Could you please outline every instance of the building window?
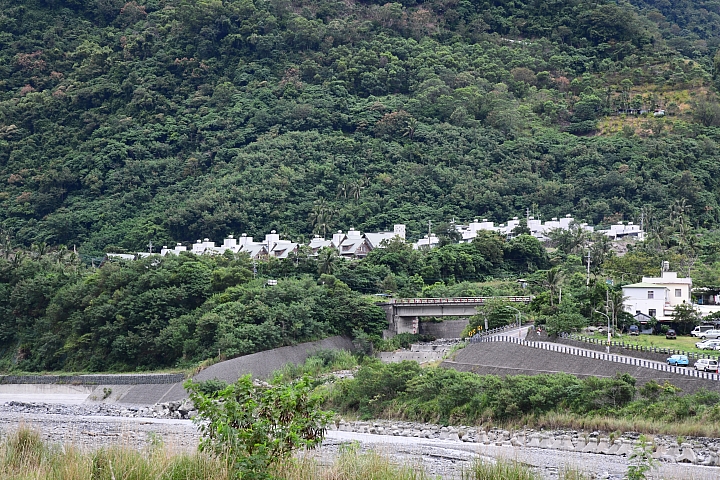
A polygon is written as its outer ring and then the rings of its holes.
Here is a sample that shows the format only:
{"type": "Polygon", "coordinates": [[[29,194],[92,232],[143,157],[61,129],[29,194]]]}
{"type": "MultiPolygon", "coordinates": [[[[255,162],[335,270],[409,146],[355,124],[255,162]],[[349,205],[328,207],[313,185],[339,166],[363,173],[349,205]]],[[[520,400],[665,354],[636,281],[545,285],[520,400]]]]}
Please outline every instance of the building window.
{"type": "Polygon", "coordinates": [[[648,313],[650,317],[655,317],[656,315],[656,309],[650,309],[649,308],[648,313]]]}
{"type": "Polygon", "coordinates": [[[654,291],[651,290],[647,292],[647,298],[650,299],[654,299],[654,291]]]}
{"type": "Polygon", "coordinates": [[[682,295],[682,290],[680,289],[675,289],[675,297],[681,297],[682,295]]]}

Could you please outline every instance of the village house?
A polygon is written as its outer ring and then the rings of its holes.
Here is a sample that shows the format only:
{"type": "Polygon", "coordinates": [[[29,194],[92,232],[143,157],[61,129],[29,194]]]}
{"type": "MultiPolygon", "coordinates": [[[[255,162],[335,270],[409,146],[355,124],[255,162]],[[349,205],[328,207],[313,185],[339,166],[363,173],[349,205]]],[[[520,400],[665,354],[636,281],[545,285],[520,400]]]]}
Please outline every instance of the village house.
{"type": "Polygon", "coordinates": [[[669,322],[673,320],[672,315],[676,306],[684,303],[691,304],[692,278],[678,277],[677,272],[667,271],[668,263],[664,262],[661,277],[643,277],[641,282],[622,286],[623,297],[627,297],[624,303],[624,309],[633,315],[644,314],[661,322],[669,322]]]}

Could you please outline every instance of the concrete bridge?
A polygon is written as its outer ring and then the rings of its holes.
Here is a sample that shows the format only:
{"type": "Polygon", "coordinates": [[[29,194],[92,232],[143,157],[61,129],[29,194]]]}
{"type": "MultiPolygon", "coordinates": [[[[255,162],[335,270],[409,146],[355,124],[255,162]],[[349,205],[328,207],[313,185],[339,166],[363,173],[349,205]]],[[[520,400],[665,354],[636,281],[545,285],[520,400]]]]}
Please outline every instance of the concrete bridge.
{"type": "Polygon", "coordinates": [[[385,334],[386,338],[401,333],[419,333],[419,317],[442,317],[446,316],[463,317],[470,317],[477,314],[477,307],[485,305],[490,300],[496,299],[510,302],[527,304],[532,300],[532,296],[509,296],[505,297],[468,297],[446,298],[414,298],[392,299],[377,304],[385,310],[389,327],[385,334]]]}

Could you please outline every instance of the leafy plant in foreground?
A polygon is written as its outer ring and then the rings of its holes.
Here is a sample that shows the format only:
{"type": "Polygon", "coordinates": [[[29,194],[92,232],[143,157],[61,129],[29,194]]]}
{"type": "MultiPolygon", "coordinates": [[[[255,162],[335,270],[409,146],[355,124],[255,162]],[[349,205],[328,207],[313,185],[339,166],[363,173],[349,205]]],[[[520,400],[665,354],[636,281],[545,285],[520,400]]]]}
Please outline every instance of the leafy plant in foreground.
{"type": "Polygon", "coordinates": [[[246,375],[233,384],[213,393],[206,394],[198,383],[189,380],[184,384],[198,412],[196,419],[202,437],[199,447],[200,451],[208,451],[226,460],[234,467],[237,478],[257,480],[272,479],[269,467],[288,457],[296,449],[316,447],[321,444],[326,428],[333,414],[320,409],[323,398],[311,392],[308,377],[297,381],[276,385],[259,384],[252,381],[250,375],[246,375]]]}
{"type": "Polygon", "coordinates": [[[641,435],[638,440],[638,444],[634,446],[633,451],[629,459],[630,463],[627,475],[628,480],[643,480],[647,478],[646,474],[656,466],[656,462],[652,457],[652,444],[648,442],[645,435],[641,435]]]}

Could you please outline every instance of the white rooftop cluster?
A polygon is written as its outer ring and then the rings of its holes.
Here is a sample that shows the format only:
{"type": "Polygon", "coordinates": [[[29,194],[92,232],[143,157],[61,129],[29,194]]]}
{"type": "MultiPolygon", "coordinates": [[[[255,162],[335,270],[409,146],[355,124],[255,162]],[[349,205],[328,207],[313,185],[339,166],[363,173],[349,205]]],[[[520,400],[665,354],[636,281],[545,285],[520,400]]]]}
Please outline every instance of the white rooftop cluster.
{"type": "MultiPolygon", "coordinates": [[[[514,237],[513,230],[520,225],[520,218],[514,217],[505,224],[496,225],[492,222],[484,218],[481,222],[476,219],[467,225],[457,225],[456,229],[462,236],[461,242],[471,242],[477,235],[479,231],[493,231],[507,237],[514,237]]],[[[549,221],[543,222],[531,216],[527,217],[527,226],[532,236],[542,241],[548,240],[548,233],[553,230],[558,229],[569,230],[572,224],[589,232],[593,232],[595,228],[585,223],[581,223],[577,224],[572,216],[568,214],[563,218],[558,219],[554,217],[549,221]]]]}
{"type": "MultiPolygon", "coordinates": [[[[163,246],[160,255],[177,254],[187,251],[197,254],[222,254],[228,250],[234,253],[247,252],[251,258],[267,257],[286,258],[304,245],[287,240],[283,240],[274,229],[261,241],[257,241],[243,233],[239,239],[229,235],[220,246],[207,238],[195,242],[190,249],[178,242],[174,248],[163,246]]],[[[375,248],[382,248],[383,242],[397,238],[404,242],[406,238],[406,225],[397,223],[390,232],[363,233],[351,227],[346,233],[340,230],[333,234],[331,239],[324,239],[317,235],[309,242],[310,254],[315,256],[322,248],[334,248],[341,257],[364,257],[375,248]]],[[[455,228],[461,236],[460,243],[471,242],[482,231],[491,231],[510,238],[514,236],[513,231],[520,223],[520,219],[516,217],[506,223],[497,225],[486,219],[480,221],[476,219],[467,225],[456,225],[455,228]]],[[[532,236],[542,241],[547,241],[549,232],[557,229],[568,230],[572,228],[581,228],[588,232],[593,232],[595,228],[585,223],[576,223],[573,217],[567,215],[561,219],[554,218],[544,223],[531,216],[527,216],[527,226],[532,236]]],[[[597,230],[613,239],[633,237],[644,240],[644,233],[639,225],[629,223],[611,225],[608,230],[597,230]]],[[[441,240],[434,234],[429,234],[412,244],[414,249],[424,249],[437,247],[441,240]]],[[[108,258],[125,259],[133,259],[143,257],[152,253],[141,253],[135,254],[108,254],[108,258]]]]}
{"type": "MultiPolygon", "coordinates": [[[[235,253],[245,252],[249,254],[251,258],[270,256],[277,258],[287,258],[290,253],[296,252],[302,244],[280,239],[280,235],[274,230],[262,241],[256,242],[245,234],[236,240],[232,235],[223,240],[223,244],[219,246],[208,239],[198,240],[193,245],[191,251],[196,254],[221,254],[229,250],[235,253]]],[[[311,255],[316,255],[320,249],[327,247],[336,249],[340,256],[351,257],[364,257],[373,249],[382,247],[382,242],[391,240],[396,237],[405,241],[405,225],[396,224],[392,232],[362,233],[352,227],[346,234],[340,230],[332,236],[332,240],[326,240],[318,236],[314,237],[308,245],[311,250],[311,255]]],[[[187,251],[186,247],[178,243],[172,250],[166,246],[162,248],[160,255],[175,254],[187,251]]]]}

